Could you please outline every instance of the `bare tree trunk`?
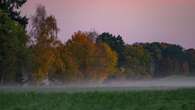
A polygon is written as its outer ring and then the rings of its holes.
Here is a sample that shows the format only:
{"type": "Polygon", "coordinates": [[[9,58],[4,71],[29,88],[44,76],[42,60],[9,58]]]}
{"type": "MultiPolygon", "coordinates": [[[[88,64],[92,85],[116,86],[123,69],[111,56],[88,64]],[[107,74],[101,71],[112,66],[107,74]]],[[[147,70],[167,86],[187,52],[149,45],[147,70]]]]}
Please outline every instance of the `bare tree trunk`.
{"type": "Polygon", "coordinates": [[[3,85],[4,83],[4,74],[2,74],[4,73],[0,74],[0,84],[3,85]]]}

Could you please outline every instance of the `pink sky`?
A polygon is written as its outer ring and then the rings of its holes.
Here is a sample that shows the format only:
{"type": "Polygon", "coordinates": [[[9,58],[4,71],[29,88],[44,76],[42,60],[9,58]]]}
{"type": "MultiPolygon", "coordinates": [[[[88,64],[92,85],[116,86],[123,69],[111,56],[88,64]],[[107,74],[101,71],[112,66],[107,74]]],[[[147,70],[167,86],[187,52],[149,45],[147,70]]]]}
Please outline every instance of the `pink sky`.
{"type": "Polygon", "coordinates": [[[152,41],[166,42],[180,44],[186,48],[195,48],[195,0],[29,0],[26,4],[23,9],[23,13],[28,16],[32,16],[38,4],[41,4],[45,6],[49,14],[56,16],[60,30],[59,37],[63,40],[70,38],[72,33],[79,30],[86,31],[90,31],[95,29],[98,33],[105,32],[110,32],[117,35],[118,34],[122,35],[124,39],[127,43],[140,42],[154,42],[152,41]]]}

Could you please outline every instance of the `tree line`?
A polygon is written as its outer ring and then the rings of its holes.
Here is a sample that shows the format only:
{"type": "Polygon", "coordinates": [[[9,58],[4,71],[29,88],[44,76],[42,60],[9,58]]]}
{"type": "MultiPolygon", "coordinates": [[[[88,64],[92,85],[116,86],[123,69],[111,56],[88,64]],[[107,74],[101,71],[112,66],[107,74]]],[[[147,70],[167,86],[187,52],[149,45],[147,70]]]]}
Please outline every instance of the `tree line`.
{"type": "Polygon", "coordinates": [[[21,16],[19,9],[27,0],[12,0],[14,1],[1,0],[0,5],[0,78],[1,84],[10,83],[21,83],[28,81],[38,83],[46,79],[53,81],[59,81],[64,83],[86,81],[103,81],[115,79],[136,79],[143,78],[164,77],[170,75],[195,75],[195,49],[185,49],[179,45],[158,42],[148,43],[142,43],[126,44],[120,35],[116,36],[106,32],[99,34],[96,32],[85,32],[79,31],[74,33],[70,39],[63,43],[62,41],[58,39],[58,34],[59,30],[55,16],[49,14],[48,16],[44,6],[38,6],[33,17],[28,20],[26,16],[21,16]],[[28,23],[30,24],[30,32],[27,32],[25,28],[28,23]]]}

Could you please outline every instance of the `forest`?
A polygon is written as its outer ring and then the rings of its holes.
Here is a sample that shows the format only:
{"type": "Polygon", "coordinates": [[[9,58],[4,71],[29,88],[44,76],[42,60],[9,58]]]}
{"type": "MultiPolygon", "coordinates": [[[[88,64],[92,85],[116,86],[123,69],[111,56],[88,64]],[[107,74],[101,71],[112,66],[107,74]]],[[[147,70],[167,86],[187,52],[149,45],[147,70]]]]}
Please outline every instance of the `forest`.
{"type": "MultiPolygon", "coordinates": [[[[38,6],[34,15],[30,18],[21,15],[20,9],[27,0],[13,0],[9,1],[5,0],[0,0],[0,84],[14,84],[16,83],[21,84],[28,82],[39,84],[46,79],[50,81],[57,81],[65,83],[88,81],[92,81],[103,82],[108,80],[127,79],[139,79],[163,77],[171,75],[195,75],[195,49],[186,49],[179,45],[162,42],[139,43],[129,44],[125,43],[122,36],[118,35],[114,35],[108,32],[99,33],[95,32],[84,32],[80,30],[72,34],[71,38],[66,41],[59,40],[58,34],[59,30],[55,16],[47,14],[45,7],[41,5],[38,6]],[[30,25],[30,30],[27,29],[27,25],[30,25]]],[[[62,36],[66,38],[70,36],[62,36]]]]}

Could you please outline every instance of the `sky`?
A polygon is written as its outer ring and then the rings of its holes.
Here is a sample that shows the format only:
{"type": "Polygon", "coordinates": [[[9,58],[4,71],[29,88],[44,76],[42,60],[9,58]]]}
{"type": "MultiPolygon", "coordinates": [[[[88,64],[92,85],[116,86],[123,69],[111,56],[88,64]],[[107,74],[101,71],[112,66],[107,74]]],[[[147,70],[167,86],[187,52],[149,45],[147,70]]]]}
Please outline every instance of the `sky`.
{"type": "Polygon", "coordinates": [[[51,14],[55,16],[57,20],[60,31],[59,34],[59,38],[64,41],[70,38],[73,33],[79,30],[84,31],[96,31],[99,33],[105,32],[109,32],[115,35],[121,35],[125,41],[125,42],[130,44],[136,42],[166,42],[170,43],[179,44],[186,48],[195,48],[195,0],[28,0],[26,4],[22,7],[22,13],[30,18],[36,10],[37,5],[41,4],[45,6],[47,11],[49,15],[51,14]]]}

